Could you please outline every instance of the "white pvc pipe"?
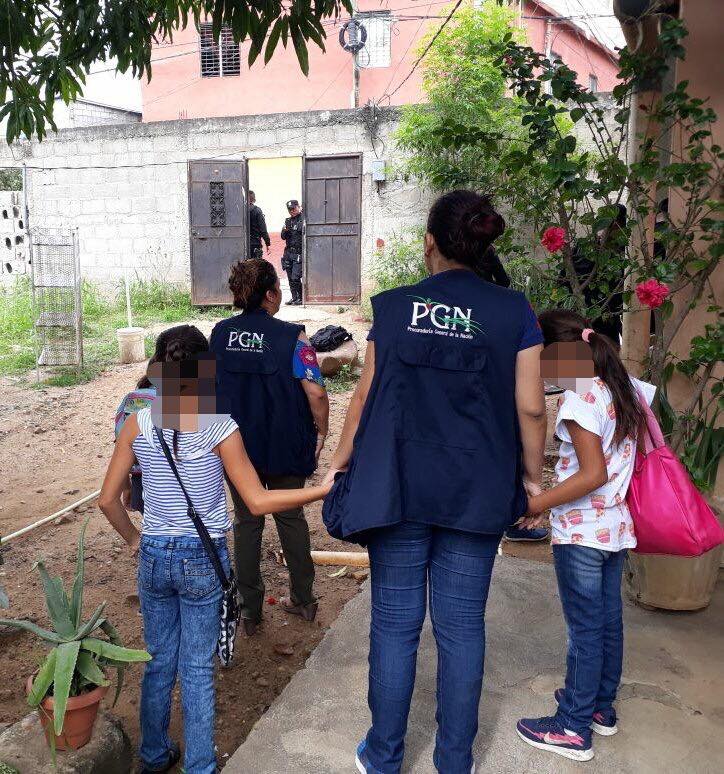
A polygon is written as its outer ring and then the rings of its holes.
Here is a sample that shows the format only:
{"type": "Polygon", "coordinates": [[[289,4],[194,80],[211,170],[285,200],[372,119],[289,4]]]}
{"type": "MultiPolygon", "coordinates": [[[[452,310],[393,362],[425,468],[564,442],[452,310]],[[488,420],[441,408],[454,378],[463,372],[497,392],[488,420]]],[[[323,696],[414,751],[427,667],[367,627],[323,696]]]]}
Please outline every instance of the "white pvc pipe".
{"type": "Polygon", "coordinates": [[[7,542],[51,521],[91,500],[95,499],[99,495],[101,490],[99,489],[74,503],[61,509],[51,515],[29,525],[0,539],[0,545],[7,543],[7,542]]]}

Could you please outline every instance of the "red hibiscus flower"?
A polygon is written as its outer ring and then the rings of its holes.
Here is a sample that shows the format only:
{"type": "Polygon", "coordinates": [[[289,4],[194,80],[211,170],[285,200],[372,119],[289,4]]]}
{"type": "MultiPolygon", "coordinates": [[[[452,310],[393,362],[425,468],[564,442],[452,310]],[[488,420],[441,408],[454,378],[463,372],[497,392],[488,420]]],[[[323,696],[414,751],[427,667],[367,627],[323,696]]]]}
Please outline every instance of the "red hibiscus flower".
{"type": "Polygon", "coordinates": [[[565,243],[565,239],[566,233],[564,229],[560,227],[549,227],[544,232],[541,239],[541,244],[551,253],[556,253],[562,248],[565,243]]]}
{"type": "Polygon", "coordinates": [[[317,358],[316,351],[310,346],[306,346],[300,349],[300,356],[303,362],[307,365],[317,365],[317,358]]]}
{"type": "Polygon", "coordinates": [[[664,283],[652,278],[641,283],[635,288],[636,296],[641,303],[652,309],[660,307],[668,296],[670,292],[669,287],[664,283]]]}

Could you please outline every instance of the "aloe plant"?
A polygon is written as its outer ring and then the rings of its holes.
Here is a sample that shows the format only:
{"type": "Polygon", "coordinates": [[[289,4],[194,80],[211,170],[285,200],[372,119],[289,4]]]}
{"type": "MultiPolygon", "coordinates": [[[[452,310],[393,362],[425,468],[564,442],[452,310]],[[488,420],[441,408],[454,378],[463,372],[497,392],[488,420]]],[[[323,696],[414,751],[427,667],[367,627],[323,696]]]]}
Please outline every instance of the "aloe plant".
{"type": "Polygon", "coordinates": [[[93,687],[110,685],[104,672],[111,668],[116,669],[118,678],[114,701],[114,706],[122,688],[124,670],[129,663],[150,661],[151,657],[147,651],[125,648],[117,631],[104,616],[106,603],[102,602],[88,619],[83,622],[84,556],[86,520],[79,535],[76,571],[70,597],[66,594],[61,577],[51,577],[42,561],[35,562],[43,585],[48,613],[53,629],[44,629],[29,620],[12,620],[0,619],[0,623],[33,633],[52,647],[34,679],[27,701],[31,707],[38,707],[46,696],[52,695],[54,700],[54,729],[56,735],[61,735],[68,698],[82,694],[93,687]],[[102,633],[106,638],[93,636],[97,632],[102,633]]]}

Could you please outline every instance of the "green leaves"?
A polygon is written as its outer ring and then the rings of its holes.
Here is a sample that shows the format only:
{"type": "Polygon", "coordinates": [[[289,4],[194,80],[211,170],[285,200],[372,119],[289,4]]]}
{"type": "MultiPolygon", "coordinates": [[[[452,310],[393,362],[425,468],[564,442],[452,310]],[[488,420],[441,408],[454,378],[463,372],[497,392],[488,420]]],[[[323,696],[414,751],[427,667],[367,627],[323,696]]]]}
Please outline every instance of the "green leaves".
{"type": "Polygon", "coordinates": [[[109,660],[118,661],[126,663],[143,662],[150,661],[151,657],[149,653],[143,650],[132,649],[123,647],[101,640],[93,638],[87,638],[82,641],[82,648],[109,660]]]}
{"type": "Polygon", "coordinates": [[[106,686],[110,684],[95,660],[88,651],[81,650],[78,655],[76,666],[77,671],[89,682],[99,686],[106,686]]]}
{"type": "Polygon", "coordinates": [[[51,3],[34,0],[5,0],[0,6],[0,102],[0,120],[6,119],[6,138],[9,143],[23,135],[29,138],[35,134],[42,139],[49,127],[54,129],[53,108],[56,98],[68,102],[82,95],[85,76],[93,64],[116,58],[119,72],[130,72],[136,77],[150,76],[153,40],[171,41],[175,32],[193,21],[197,25],[209,18],[216,41],[224,27],[229,27],[237,43],[251,38],[249,57],[250,65],[264,49],[268,31],[273,30],[266,44],[265,61],[269,61],[281,37],[285,47],[290,33],[302,72],[309,74],[307,40],[324,49],[325,32],[321,20],[339,15],[342,9],[353,13],[351,0],[232,0],[158,0],[149,3],[111,2],[104,0],[82,0],[51,3]]]}
{"type": "Polygon", "coordinates": [[[57,648],[50,651],[33,682],[31,690],[27,697],[28,704],[32,707],[37,707],[45,697],[54,679],[57,656],[57,648]]]}
{"type": "Polygon", "coordinates": [[[81,528],[78,541],[78,548],[75,577],[71,596],[70,609],[70,614],[71,620],[76,628],[80,625],[82,616],[83,596],[84,572],[84,542],[86,529],[90,518],[86,518],[81,528]]]}
{"type": "Polygon", "coordinates": [[[43,562],[39,561],[34,565],[39,571],[45,593],[48,613],[58,635],[65,640],[70,640],[74,637],[76,629],[71,620],[69,602],[60,577],[51,578],[48,573],[43,562]]]}
{"type": "Polygon", "coordinates": [[[60,644],[65,640],[54,632],[41,628],[31,621],[25,620],[0,619],[0,624],[23,630],[36,635],[44,641],[54,644],[60,644]]]}
{"type": "Polygon", "coordinates": [[[78,655],[81,645],[81,641],[74,641],[59,645],[56,649],[56,660],[53,684],[54,690],[53,694],[54,704],[53,712],[54,716],[54,727],[56,735],[59,735],[62,731],[66,707],[78,655]]]}

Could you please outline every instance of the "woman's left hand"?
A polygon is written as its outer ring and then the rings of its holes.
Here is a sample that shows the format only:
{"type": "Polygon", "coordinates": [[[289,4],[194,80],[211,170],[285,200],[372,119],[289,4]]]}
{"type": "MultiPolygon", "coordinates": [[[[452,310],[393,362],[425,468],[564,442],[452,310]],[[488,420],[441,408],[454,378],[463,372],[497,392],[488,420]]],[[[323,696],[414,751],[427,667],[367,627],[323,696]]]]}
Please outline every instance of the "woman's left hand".
{"type": "Polygon", "coordinates": [[[141,536],[137,530],[129,542],[128,545],[132,555],[135,556],[137,555],[140,547],[140,542],[141,536]]]}

